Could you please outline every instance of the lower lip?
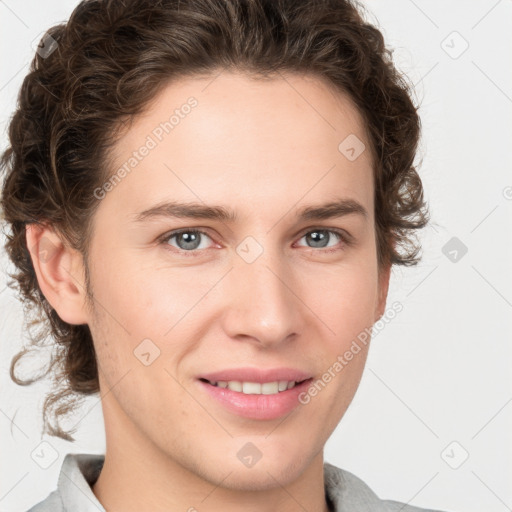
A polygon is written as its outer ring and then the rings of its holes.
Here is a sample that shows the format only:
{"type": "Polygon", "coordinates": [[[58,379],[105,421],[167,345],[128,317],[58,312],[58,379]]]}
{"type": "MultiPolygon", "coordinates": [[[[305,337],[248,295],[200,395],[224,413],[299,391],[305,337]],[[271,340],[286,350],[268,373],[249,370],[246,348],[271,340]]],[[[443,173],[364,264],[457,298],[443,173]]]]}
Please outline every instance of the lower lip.
{"type": "Polygon", "coordinates": [[[298,397],[300,393],[306,391],[312,379],[310,378],[297,385],[291,389],[270,395],[258,394],[245,394],[241,392],[233,391],[227,388],[222,388],[200,380],[198,381],[201,386],[209,395],[215,399],[229,411],[237,415],[252,419],[265,420],[269,420],[278,418],[288,414],[300,404],[298,397]]]}

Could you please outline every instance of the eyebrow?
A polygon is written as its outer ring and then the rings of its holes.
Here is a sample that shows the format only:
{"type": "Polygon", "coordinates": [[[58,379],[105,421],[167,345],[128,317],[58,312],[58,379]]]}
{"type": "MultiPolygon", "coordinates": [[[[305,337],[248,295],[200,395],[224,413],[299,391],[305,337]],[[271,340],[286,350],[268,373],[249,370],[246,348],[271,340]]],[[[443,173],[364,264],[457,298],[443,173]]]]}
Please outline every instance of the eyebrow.
{"type": "MultiPolygon", "coordinates": [[[[216,220],[233,223],[238,219],[236,212],[222,206],[204,204],[195,202],[185,203],[174,201],[167,201],[156,205],[134,215],[134,223],[143,222],[160,217],[183,218],[216,220]]],[[[312,205],[304,207],[298,210],[297,215],[298,219],[304,221],[332,219],[341,217],[352,214],[361,215],[366,221],[368,218],[368,212],[363,205],[352,199],[343,199],[343,198],[320,205],[312,205]]]]}

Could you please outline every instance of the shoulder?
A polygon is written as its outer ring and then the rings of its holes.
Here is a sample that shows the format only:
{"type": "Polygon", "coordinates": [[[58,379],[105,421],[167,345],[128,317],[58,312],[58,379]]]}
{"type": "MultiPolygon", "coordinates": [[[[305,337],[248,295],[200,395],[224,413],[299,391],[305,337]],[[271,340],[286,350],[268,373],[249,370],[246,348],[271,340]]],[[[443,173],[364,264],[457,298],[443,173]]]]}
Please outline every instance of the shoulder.
{"type": "Polygon", "coordinates": [[[364,512],[442,512],[437,510],[419,508],[400,502],[389,500],[381,500],[370,488],[366,483],[356,476],[348,471],[342,469],[328,463],[324,463],[324,475],[326,495],[332,503],[334,512],[350,512],[356,510],[364,512]]]}
{"type": "Polygon", "coordinates": [[[61,467],[56,489],[52,492],[42,501],[30,508],[27,512],[69,512],[77,510],[89,510],[92,503],[98,511],[105,511],[91,490],[91,486],[96,480],[102,468],[104,461],[104,456],[96,454],[80,454],[68,453],[65,457],[61,467]]]}

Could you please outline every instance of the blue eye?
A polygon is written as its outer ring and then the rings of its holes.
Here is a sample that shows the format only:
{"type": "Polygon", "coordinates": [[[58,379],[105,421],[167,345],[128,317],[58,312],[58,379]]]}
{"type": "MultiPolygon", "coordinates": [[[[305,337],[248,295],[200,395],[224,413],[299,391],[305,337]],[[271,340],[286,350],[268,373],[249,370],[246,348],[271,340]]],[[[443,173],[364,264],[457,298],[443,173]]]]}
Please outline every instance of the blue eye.
{"type": "MultiPolygon", "coordinates": [[[[197,229],[184,228],[179,230],[173,231],[164,235],[160,238],[160,242],[166,246],[170,246],[174,248],[175,252],[188,256],[198,256],[201,251],[209,248],[206,238],[212,241],[210,236],[204,231],[197,229]],[[176,242],[171,243],[172,239],[176,242]]],[[[352,242],[349,236],[340,230],[320,228],[311,229],[302,235],[299,240],[306,239],[310,245],[306,246],[300,245],[309,249],[323,249],[315,252],[326,253],[343,250],[345,247],[350,246],[352,242]]]]}
{"type": "MultiPolygon", "coordinates": [[[[340,232],[328,229],[314,229],[316,230],[311,230],[301,237],[301,239],[304,238],[308,239],[313,245],[309,248],[321,248],[332,247],[332,245],[328,245],[333,239],[332,233],[337,239],[346,242],[346,240],[340,232]]],[[[331,253],[331,250],[327,251],[331,253]]]]}
{"type": "Polygon", "coordinates": [[[173,239],[176,239],[177,249],[185,252],[189,252],[194,251],[198,249],[203,249],[206,247],[201,247],[202,237],[210,238],[205,232],[198,230],[187,229],[183,229],[183,230],[172,232],[161,241],[168,243],[167,242],[173,239]]]}

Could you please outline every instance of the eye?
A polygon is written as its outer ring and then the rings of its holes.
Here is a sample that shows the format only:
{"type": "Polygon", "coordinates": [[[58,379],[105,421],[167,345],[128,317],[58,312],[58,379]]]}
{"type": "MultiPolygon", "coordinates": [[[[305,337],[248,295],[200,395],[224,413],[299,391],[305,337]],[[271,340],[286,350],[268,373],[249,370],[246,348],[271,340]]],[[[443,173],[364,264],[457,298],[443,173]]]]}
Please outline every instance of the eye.
{"type": "Polygon", "coordinates": [[[193,252],[200,249],[207,249],[208,247],[203,243],[205,238],[211,239],[205,232],[193,229],[181,229],[183,230],[174,231],[165,235],[161,240],[161,242],[172,246],[183,252],[193,252]],[[169,242],[174,239],[176,241],[176,245],[174,245],[169,242]]]}
{"type": "Polygon", "coordinates": [[[329,248],[325,252],[330,252],[338,250],[342,250],[345,246],[350,244],[349,238],[340,231],[331,229],[319,228],[308,231],[301,238],[301,239],[305,238],[310,245],[307,247],[314,249],[318,248],[320,249],[329,248]],[[343,242],[342,247],[337,247],[336,240],[343,242]],[[334,244],[330,243],[334,241],[334,244]]]}
{"type": "MultiPolygon", "coordinates": [[[[210,248],[206,240],[214,241],[206,232],[198,229],[185,228],[164,234],[159,240],[163,245],[173,247],[179,253],[189,256],[195,256],[203,250],[210,248]]],[[[300,239],[306,239],[309,249],[324,249],[316,252],[331,252],[343,250],[346,247],[351,245],[351,240],[348,234],[338,230],[321,228],[316,228],[304,233],[300,239]],[[339,241],[342,242],[340,247],[339,241]]]]}

